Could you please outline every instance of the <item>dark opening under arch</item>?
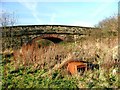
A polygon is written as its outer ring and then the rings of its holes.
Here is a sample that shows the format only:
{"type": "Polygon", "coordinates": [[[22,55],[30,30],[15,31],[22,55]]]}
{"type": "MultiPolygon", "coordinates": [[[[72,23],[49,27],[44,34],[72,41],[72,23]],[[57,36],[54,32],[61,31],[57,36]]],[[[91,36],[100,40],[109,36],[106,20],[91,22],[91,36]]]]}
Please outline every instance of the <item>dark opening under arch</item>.
{"type": "Polygon", "coordinates": [[[53,37],[46,37],[41,39],[46,39],[52,41],[54,43],[59,43],[63,41],[62,39],[53,37]]]}
{"type": "MultiPolygon", "coordinates": [[[[48,43],[50,41],[54,43],[55,44],[57,44],[65,40],[64,39],[64,38],[57,35],[52,34],[54,35],[49,34],[51,35],[48,34],[47,35],[39,36],[38,36],[27,42],[27,44],[31,44],[36,42],[40,42],[42,39],[47,40],[48,40],[48,43]]],[[[45,40],[45,42],[46,42],[46,41],[45,40]]]]}

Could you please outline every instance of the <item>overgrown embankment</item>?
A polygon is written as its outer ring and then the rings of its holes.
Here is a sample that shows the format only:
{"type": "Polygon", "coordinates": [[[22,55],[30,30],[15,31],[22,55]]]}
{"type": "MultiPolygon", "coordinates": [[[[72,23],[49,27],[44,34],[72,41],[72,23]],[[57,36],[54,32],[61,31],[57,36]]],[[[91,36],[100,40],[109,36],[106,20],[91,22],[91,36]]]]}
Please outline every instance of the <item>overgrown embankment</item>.
{"type": "Polygon", "coordinates": [[[2,64],[4,68],[3,71],[3,87],[4,89],[9,88],[64,88],[113,88],[117,88],[120,86],[120,82],[118,77],[119,73],[119,64],[115,61],[119,61],[118,52],[118,38],[116,35],[110,36],[111,35],[100,36],[93,34],[95,36],[88,37],[84,37],[77,41],[78,42],[68,43],[61,43],[57,45],[52,45],[45,47],[38,47],[38,46],[34,44],[28,47],[24,46],[20,50],[16,50],[14,53],[14,58],[9,56],[5,57],[3,55],[3,60],[2,64]],[[67,73],[66,66],[64,66],[58,69],[55,69],[55,71],[47,75],[43,78],[42,76],[50,70],[54,70],[52,69],[55,68],[55,65],[60,65],[63,61],[67,59],[69,60],[69,56],[72,59],[76,59],[97,63],[101,66],[99,70],[89,71],[85,72],[83,76],[72,76],[67,73]]]}

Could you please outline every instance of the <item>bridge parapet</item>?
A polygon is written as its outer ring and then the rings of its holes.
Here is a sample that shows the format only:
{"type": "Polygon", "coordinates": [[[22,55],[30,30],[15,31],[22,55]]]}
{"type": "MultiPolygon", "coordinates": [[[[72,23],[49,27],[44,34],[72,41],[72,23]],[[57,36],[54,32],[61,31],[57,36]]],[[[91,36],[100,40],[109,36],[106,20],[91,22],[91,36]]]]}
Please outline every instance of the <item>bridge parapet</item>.
{"type": "Polygon", "coordinates": [[[11,29],[12,32],[16,32],[15,31],[19,33],[19,32],[23,33],[21,32],[25,33],[23,32],[27,33],[28,32],[32,33],[30,32],[36,33],[34,32],[39,33],[72,33],[70,34],[79,33],[77,34],[82,33],[80,34],[85,33],[94,29],[95,29],[97,28],[87,27],[74,26],[70,26],[58,25],[31,25],[29,26],[17,26],[2,28],[6,30],[4,31],[10,31],[11,29]]]}

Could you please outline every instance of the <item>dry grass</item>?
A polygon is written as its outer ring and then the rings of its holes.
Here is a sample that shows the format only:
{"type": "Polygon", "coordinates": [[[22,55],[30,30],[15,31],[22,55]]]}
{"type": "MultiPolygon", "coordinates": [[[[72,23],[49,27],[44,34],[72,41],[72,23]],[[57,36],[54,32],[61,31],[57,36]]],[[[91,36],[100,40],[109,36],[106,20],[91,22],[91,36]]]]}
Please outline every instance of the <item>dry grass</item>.
{"type": "Polygon", "coordinates": [[[118,38],[114,37],[112,38],[99,38],[101,39],[87,38],[86,40],[77,42],[76,44],[74,43],[63,44],[57,45],[53,45],[55,44],[48,46],[39,48],[37,44],[33,43],[34,44],[23,45],[21,49],[14,52],[14,59],[15,67],[18,68],[21,66],[23,66],[30,67],[30,66],[34,69],[44,69],[48,70],[53,68],[56,64],[60,64],[63,60],[67,58],[68,54],[72,55],[73,57],[73,59],[75,59],[77,58],[81,60],[92,62],[100,64],[103,68],[105,66],[109,67],[106,69],[109,69],[114,66],[116,57],[118,53],[117,54],[117,49],[113,49],[118,46],[118,41],[117,43],[118,38]]]}
{"type": "Polygon", "coordinates": [[[26,66],[30,66],[30,65],[37,69],[48,69],[52,68],[55,64],[60,63],[61,63],[61,59],[62,61],[65,57],[66,59],[67,54],[70,52],[69,49],[66,48],[60,45],[54,45],[45,47],[37,48],[39,47],[35,44],[31,44],[33,45],[23,45],[21,49],[19,50],[14,51],[14,56],[15,66],[18,67],[22,64],[22,65],[26,66]]]}
{"type": "Polygon", "coordinates": [[[5,65],[4,80],[4,86],[8,85],[9,83],[14,87],[19,86],[17,87],[21,87],[21,85],[25,87],[49,87],[49,86],[54,88],[57,87],[64,87],[68,86],[69,88],[73,86],[75,87],[84,88],[101,88],[101,87],[105,88],[109,87],[116,88],[120,86],[120,82],[118,76],[120,62],[119,64],[118,60],[119,62],[118,53],[118,38],[116,37],[110,39],[108,38],[102,38],[98,39],[92,38],[87,38],[82,41],[77,41],[75,45],[75,43],[69,43],[53,44],[49,46],[39,48],[37,44],[36,43],[25,45],[24,44],[20,50],[18,50],[14,51],[14,58],[13,63],[11,58],[11,62],[5,65]],[[65,62],[66,64],[70,59],[74,60],[75,59],[92,62],[100,65],[100,69],[98,71],[97,69],[85,71],[82,75],[83,76],[74,75],[72,76],[67,73],[66,68],[65,62]],[[6,79],[10,79],[7,82],[6,79]]]}

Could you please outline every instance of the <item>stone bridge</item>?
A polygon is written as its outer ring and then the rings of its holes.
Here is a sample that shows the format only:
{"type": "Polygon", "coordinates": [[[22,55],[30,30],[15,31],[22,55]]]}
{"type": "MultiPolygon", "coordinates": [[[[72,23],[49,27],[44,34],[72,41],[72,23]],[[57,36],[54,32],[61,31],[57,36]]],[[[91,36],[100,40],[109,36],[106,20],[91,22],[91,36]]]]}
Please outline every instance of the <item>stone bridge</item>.
{"type": "Polygon", "coordinates": [[[26,43],[37,40],[42,39],[46,39],[51,41],[55,43],[58,43],[62,41],[67,42],[69,42],[77,40],[82,37],[90,34],[92,31],[97,30],[97,28],[89,27],[72,26],[62,25],[27,25],[25,26],[14,26],[0,27],[0,28],[2,35],[2,46],[3,44],[2,48],[3,50],[7,48],[12,48],[16,49],[21,47],[24,43],[26,43]]]}

